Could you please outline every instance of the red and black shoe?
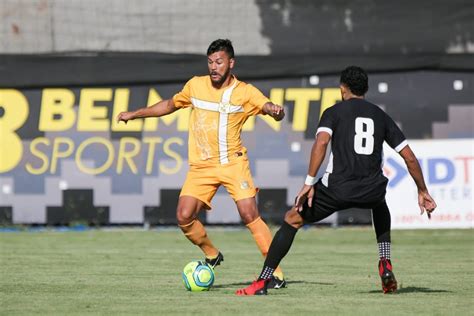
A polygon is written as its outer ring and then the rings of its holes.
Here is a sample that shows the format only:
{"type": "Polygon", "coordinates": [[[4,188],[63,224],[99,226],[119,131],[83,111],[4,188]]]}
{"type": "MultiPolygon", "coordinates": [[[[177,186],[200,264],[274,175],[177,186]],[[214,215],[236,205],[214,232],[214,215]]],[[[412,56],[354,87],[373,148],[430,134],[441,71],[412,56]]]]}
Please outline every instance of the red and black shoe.
{"type": "Polygon", "coordinates": [[[379,274],[381,278],[383,292],[384,294],[396,292],[397,288],[397,282],[395,278],[394,274],[392,271],[392,265],[390,260],[388,259],[382,258],[379,262],[378,266],[379,270],[379,274]]]}
{"type": "Polygon", "coordinates": [[[256,295],[267,295],[267,289],[268,281],[270,280],[266,280],[260,279],[262,280],[257,280],[252,282],[252,284],[247,287],[242,289],[239,289],[234,293],[239,296],[256,295]]]}

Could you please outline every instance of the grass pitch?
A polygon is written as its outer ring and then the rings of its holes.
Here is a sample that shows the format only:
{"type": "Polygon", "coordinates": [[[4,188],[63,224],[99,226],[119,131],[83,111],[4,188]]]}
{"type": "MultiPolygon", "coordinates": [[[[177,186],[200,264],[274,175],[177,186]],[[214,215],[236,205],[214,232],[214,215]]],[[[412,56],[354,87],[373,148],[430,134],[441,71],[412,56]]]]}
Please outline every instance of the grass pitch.
{"type": "Polygon", "coordinates": [[[392,260],[400,288],[397,294],[383,296],[377,271],[377,248],[372,228],[310,228],[299,231],[292,248],[282,264],[289,285],[287,289],[271,290],[267,297],[238,297],[233,294],[235,290],[249,283],[260,271],[263,261],[249,232],[245,229],[209,228],[209,235],[225,256],[225,262],[216,269],[216,282],[210,292],[188,293],[182,284],[181,271],[185,264],[194,259],[202,259],[199,249],[189,243],[179,230],[172,229],[143,231],[139,230],[90,230],[83,232],[57,232],[53,231],[33,232],[0,233],[0,315],[36,314],[45,315],[171,315],[217,315],[309,314],[386,315],[473,315],[474,305],[473,285],[474,241],[472,230],[438,230],[394,231],[392,235],[392,260]]]}

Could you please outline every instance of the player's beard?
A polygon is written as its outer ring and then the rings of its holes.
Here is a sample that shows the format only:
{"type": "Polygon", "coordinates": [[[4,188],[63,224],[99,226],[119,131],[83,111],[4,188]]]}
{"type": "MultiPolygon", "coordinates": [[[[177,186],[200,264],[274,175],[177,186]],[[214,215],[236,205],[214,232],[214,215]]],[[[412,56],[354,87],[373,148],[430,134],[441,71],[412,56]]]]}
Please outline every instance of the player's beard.
{"type": "MultiPolygon", "coordinates": [[[[213,84],[213,85],[217,86],[221,86],[227,79],[230,75],[230,68],[228,68],[226,72],[221,76],[220,77],[220,79],[216,80],[212,80],[212,76],[211,75],[211,80],[213,84]]],[[[215,74],[220,75],[217,72],[211,72],[210,75],[215,74]]]]}

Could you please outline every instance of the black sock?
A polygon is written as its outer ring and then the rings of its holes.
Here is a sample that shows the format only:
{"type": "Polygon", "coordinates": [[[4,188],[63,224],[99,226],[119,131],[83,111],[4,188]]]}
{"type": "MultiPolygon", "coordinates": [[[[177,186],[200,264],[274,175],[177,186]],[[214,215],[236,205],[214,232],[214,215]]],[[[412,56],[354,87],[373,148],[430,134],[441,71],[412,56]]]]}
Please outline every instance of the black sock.
{"type": "Polygon", "coordinates": [[[258,279],[268,279],[272,276],[273,272],[288,252],[293,242],[295,235],[298,230],[286,222],[285,221],[281,227],[275,235],[270,246],[269,251],[265,260],[264,266],[260,275],[258,279]]]}
{"type": "Polygon", "coordinates": [[[379,252],[379,257],[380,259],[384,258],[390,260],[391,244],[391,218],[389,210],[385,201],[383,201],[379,204],[373,208],[372,212],[373,218],[373,222],[376,234],[379,252]]]}

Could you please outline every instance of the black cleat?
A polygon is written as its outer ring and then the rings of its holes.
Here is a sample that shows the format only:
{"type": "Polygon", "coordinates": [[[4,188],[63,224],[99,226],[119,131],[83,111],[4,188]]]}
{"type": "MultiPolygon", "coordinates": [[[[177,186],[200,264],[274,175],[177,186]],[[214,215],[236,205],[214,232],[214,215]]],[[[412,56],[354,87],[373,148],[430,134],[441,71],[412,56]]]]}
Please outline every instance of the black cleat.
{"type": "Polygon", "coordinates": [[[221,262],[224,261],[224,257],[222,253],[220,252],[219,252],[216,258],[212,259],[206,258],[205,261],[208,265],[214,269],[216,266],[220,265],[221,262]]]}
{"type": "Polygon", "coordinates": [[[269,281],[267,287],[269,289],[278,289],[285,288],[287,284],[287,283],[284,279],[282,280],[275,276],[272,276],[269,281]]]}

